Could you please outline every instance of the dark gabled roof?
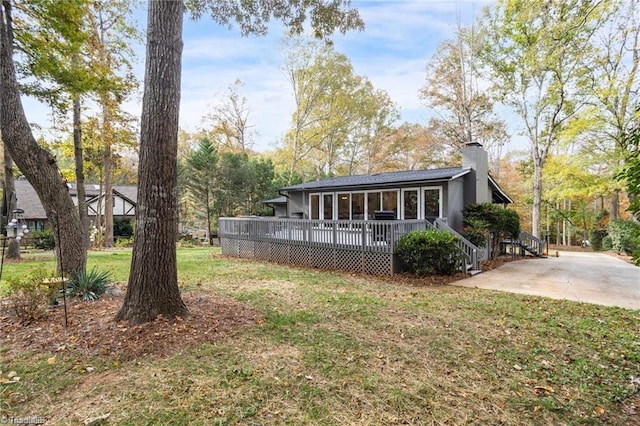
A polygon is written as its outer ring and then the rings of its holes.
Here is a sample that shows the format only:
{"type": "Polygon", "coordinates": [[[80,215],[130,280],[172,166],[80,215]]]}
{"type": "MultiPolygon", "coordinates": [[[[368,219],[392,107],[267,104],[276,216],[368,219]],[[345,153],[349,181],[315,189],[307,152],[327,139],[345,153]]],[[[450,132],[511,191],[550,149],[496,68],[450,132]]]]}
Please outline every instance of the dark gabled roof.
{"type": "Polygon", "coordinates": [[[273,199],[263,201],[264,204],[287,204],[287,199],[285,196],[281,196],[273,199]]]}
{"type": "Polygon", "coordinates": [[[16,208],[24,210],[24,219],[46,219],[47,215],[43,206],[35,190],[27,180],[23,179],[15,179],[14,184],[16,196],[16,208]]]}
{"type": "Polygon", "coordinates": [[[337,177],[316,181],[308,182],[283,188],[282,191],[312,190],[331,189],[342,189],[359,187],[382,186],[403,183],[450,180],[469,173],[469,168],[456,167],[449,168],[422,170],[414,170],[384,173],[369,175],[364,175],[337,177]]]}
{"type": "Polygon", "coordinates": [[[492,202],[500,204],[509,204],[514,202],[490,175],[488,177],[489,185],[493,187],[492,196],[492,202]]]}
{"type": "MultiPolygon", "coordinates": [[[[39,220],[48,218],[44,208],[35,190],[29,182],[25,179],[15,179],[14,183],[16,196],[16,208],[24,210],[24,219],[39,220]]],[[[137,197],[136,186],[130,185],[116,185],[114,188],[114,193],[119,195],[136,205],[137,201],[137,197]]],[[[99,195],[100,186],[95,184],[85,184],[85,188],[86,196],[88,201],[99,195]]],[[[74,183],[68,183],[67,186],[72,197],[77,197],[77,185],[74,183]]]]}

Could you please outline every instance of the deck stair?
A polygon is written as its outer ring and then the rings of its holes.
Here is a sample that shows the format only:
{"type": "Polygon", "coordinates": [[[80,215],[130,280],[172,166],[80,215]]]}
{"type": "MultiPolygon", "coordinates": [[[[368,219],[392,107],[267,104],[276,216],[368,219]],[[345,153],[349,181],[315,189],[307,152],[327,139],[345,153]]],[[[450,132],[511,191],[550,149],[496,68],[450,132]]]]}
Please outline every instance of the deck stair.
{"type": "Polygon", "coordinates": [[[542,258],[546,257],[544,247],[545,249],[545,242],[529,233],[521,231],[517,240],[506,239],[501,242],[505,245],[509,245],[514,246],[519,250],[520,254],[524,255],[528,253],[533,256],[542,258]]]}

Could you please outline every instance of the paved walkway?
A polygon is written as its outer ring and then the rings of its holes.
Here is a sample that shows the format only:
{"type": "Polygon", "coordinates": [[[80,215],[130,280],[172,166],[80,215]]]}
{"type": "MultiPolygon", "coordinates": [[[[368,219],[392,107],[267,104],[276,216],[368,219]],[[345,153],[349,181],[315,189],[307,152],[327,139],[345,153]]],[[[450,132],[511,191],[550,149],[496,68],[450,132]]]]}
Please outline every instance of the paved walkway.
{"type": "Polygon", "coordinates": [[[551,257],[544,259],[532,259],[510,262],[500,267],[454,283],[454,285],[549,297],[632,309],[640,309],[640,268],[612,256],[600,253],[582,252],[561,252],[558,257],[551,257]]]}

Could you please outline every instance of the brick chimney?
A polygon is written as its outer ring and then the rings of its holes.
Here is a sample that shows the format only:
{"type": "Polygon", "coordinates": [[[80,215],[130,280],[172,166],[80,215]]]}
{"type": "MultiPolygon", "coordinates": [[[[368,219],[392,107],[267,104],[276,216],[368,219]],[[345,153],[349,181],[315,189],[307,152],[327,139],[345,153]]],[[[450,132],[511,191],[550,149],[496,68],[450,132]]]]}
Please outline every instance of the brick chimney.
{"type": "Polygon", "coordinates": [[[465,145],[462,151],[462,166],[465,168],[470,168],[471,172],[466,177],[464,192],[465,204],[470,203],[478,203],[491,202],[492,200],[489,189],[488,172],[488,154],[479,143],[473,142],[465,145]]]}

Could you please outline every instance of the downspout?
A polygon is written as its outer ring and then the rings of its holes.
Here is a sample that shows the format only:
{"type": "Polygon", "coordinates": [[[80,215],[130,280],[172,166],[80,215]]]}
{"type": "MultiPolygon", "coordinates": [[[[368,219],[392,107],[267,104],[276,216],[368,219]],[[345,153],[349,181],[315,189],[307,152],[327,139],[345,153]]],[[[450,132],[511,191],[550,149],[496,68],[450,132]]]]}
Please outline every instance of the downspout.
{"type": "MultiPolygon", "coordinates": [[[[280,190],[278,190],[278,195],[283,196],[289,200],[290,200],[290,196],[289,195],[284,193],[280,190]]],[[[286,216],[288,219],[289,215],[289,202],[287,202],[286,207],[286,216]]],[[[274,217],[275,215],[275,207],[273,207],[274,211],[274,217]]]]}

